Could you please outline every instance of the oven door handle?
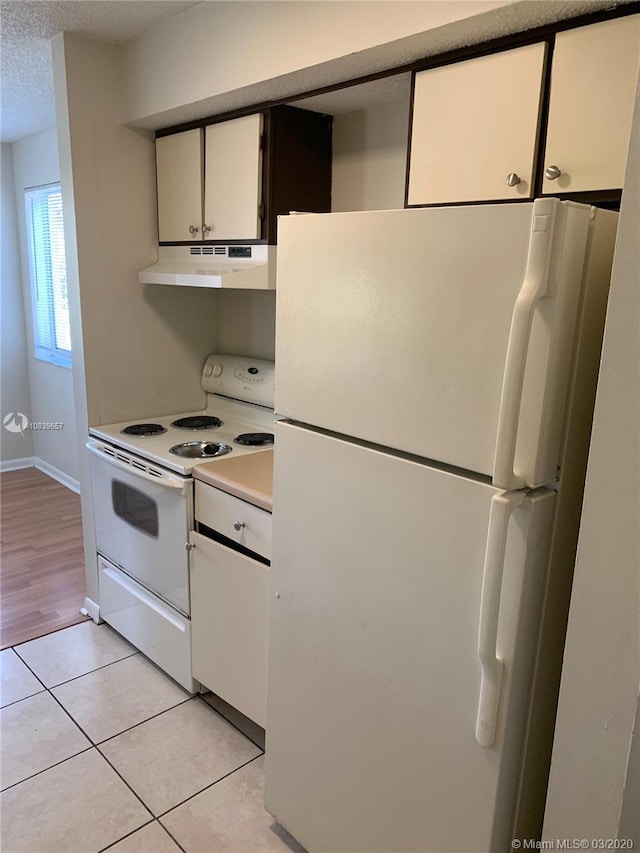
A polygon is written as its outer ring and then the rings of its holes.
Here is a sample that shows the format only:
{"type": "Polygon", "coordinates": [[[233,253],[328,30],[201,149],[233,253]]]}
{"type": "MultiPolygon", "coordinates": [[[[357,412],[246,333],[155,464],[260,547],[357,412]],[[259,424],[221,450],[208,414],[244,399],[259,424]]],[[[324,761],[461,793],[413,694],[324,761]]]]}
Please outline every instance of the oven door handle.
{"type": "MultiPolygon", "coordinates": [[[[87,441],[86,446],[90,453],[107,463],[138,478],[145,480],[154,484],[175,490],[180,491],[183,495],[187,493],[188,483],[185,479],[180,478],[163,471],[161,476],[156,476],[149,473],[144,469],[136,467],[109,454],[105,453],[104,446],[98,442],[92,441],[87,441]]],[[[120,451],[114,450],[114,453],[121,453],[122,457],[133,458],[127,454],[120,451]]]]}

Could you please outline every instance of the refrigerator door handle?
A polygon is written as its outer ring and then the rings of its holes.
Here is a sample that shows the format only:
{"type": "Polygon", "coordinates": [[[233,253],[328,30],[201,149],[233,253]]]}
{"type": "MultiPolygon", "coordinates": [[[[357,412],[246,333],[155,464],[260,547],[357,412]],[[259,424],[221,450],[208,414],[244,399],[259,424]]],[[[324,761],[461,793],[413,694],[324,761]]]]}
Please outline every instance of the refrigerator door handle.
{"type": "Polygon", "coordinates": [[[492,498],[484,566],[481,600],[478,645],[478,654],[482,669],[482,676],[476,728],[476,740],[482,747],[489,747],[494,743],[503,669],[503,662],[497,652],[497,638],[500,602],[509,520],[513,510],[522,504],[525,494],[521,492],[502,492],[492,498]]]}
{"type": "Polygon", "coordinates": [[[529,246],[524,280],[515,303],[509,335],[499,414],[493,477],[493,484],[502,489],[517,489],[527,485],[514,470],[515,454],[527,356],[534,313],[538,301],[547,294],[556,208],[553,199],[539,199],[534,202],[529,246]]]}

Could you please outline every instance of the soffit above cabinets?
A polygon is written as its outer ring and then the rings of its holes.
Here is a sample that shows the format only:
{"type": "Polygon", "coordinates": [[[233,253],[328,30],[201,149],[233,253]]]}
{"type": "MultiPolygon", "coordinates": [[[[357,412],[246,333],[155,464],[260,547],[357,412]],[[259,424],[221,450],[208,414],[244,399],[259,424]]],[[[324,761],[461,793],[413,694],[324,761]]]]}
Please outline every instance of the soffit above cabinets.
{"type": "Polygon", "coordinates": [[[404,100],[409,100],[411,91],[411,72],[403,72],[356,85],[346,87],[329,92],[293,101],[291,105],[304,109],[334,115],[343,114],[372,108],[386,103],[404,100]]]}

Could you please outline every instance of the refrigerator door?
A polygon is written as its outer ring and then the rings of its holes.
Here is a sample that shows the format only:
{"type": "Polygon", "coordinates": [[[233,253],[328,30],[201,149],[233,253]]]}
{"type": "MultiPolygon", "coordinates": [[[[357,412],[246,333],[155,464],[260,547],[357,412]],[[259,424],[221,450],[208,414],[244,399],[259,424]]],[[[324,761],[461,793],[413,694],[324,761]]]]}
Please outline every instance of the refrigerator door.
{"type": "Polygon", "coordinates": [[[281,217],[279,227],[276,412],[287,418],[489,476],[502,488],[534,487],[556,479],[589,227],[590,207],[544,198],[531,203],[281,217]]]}
{"type": "Polygon", "coordinates": [[[277,433],[268,679],[266,808],[311,853],[492,851],[509,835],[540,611],[555,493],[542,489],[532,493],[502,493],[490,485],[292,425],[278,423],[277,433]],[[515,499],[506,515],[503,504],[515,499]]]}

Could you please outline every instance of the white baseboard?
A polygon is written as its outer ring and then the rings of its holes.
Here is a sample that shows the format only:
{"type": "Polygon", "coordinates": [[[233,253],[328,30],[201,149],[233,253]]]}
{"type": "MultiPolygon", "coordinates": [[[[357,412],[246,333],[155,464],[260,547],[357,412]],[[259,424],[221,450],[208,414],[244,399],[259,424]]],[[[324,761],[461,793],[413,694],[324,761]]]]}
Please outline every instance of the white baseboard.
{"type": "Polygon", "coordinates": [[[98,604],[88,597],[86,597],[84,601],[84,608],[82,608],[80,612],[89,616],[90,616],[94,623],[99,624],[103,621],[100,617],[100,610],[98,604]]]}
{"type": "Polygon", "coordinates": [[[6,472],[34,467],[46,474],[77,494],[80,494],[80,482],[54,466],[37,457],[26,457],[21,459],[9,460],[3,460],[0,464],[0,472],[6,472]]]}
{"type": "Polygon", "coordinates": [[[79,482],[51,464],[41,459],[36,457],[33,464],[36,468],[49,476],[76,493],[76,494],[80,494],[80,486],[79,482]]]}
{"type": "Polygon", "coordinates": [[[4,460],[0,462],[0,472],[5,472],[24,469],[32,467],[36,464],[36,457],[27,457],[13,460],[4,460]]]}

